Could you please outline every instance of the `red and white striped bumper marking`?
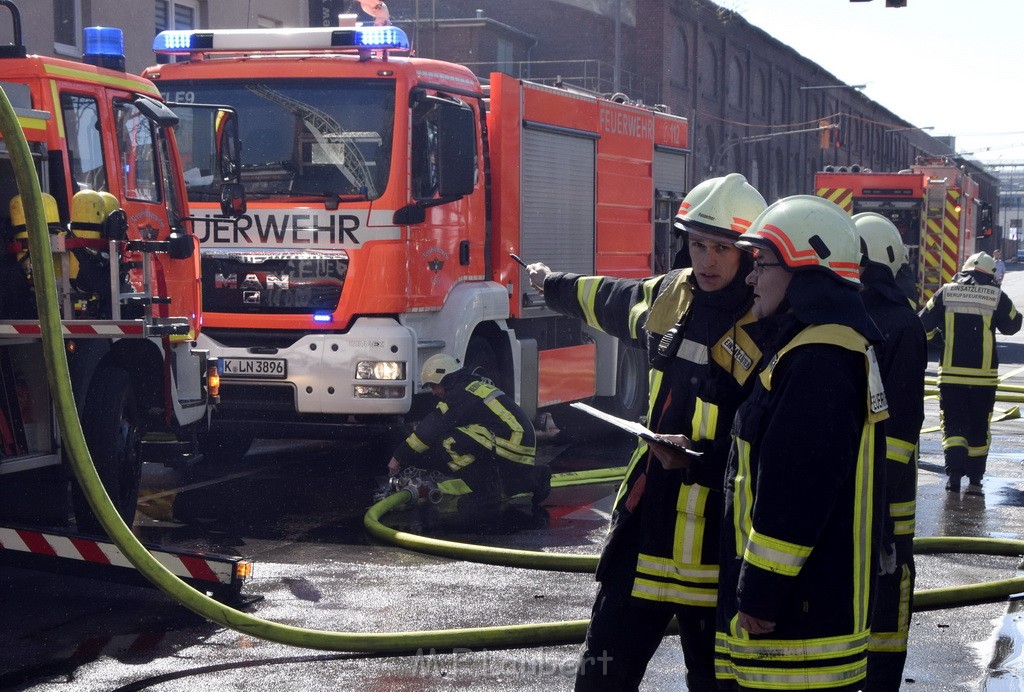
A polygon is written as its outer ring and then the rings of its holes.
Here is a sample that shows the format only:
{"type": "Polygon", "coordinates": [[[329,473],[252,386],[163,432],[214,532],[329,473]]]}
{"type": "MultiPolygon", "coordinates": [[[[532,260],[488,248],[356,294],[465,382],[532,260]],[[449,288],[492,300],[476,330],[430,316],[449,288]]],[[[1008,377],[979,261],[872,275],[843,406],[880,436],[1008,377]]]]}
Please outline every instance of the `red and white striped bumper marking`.
{"type": "MultiPolygon", "coordinates": [[[[142,322],[111,322],[109,323],[62,323],[62,332],[65,337],[86,337],[90,336],[103,337],[138,336],[145,334],[142,322]]],[[[36,336],[41,335],[41,328],[38,322],[6,322],[0,324],[0,336],[36,336]]]]}
{"type": "MultiPolygon", "coordinates": [[[[108,542],[0,527],[0,548],[119,567],[134,568],[130,562],[113,543],[108,542]]],[[[179,578],[188,578],[221,584],[231,584],[234,573],[234,562],[227,560],[214,560],[195,555],[182,555],[161,551],[149,551],[160,563],[179,578]]]]}

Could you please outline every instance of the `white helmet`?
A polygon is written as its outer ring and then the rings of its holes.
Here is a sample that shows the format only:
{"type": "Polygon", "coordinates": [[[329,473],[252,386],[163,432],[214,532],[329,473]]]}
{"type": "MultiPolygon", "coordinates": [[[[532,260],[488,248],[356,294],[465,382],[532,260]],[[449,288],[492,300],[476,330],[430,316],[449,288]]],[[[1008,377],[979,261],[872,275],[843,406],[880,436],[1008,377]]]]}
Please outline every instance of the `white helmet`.
{"type": "Polygon", "coordinates": [[[994,258],[984,252],[978,252],[967,258],[961,270],[962,272],[977,271],[994,277],[996,266],[994,258]]]}
{"type": "Polygon", "coordinates": [[[686,196],[681,203],[673,224],[674,228],[680,231],[691,232],[718,240],[733,242],[748,229],[751,223],[767,206],[765,199],[741,174],[732,173],[725,176],[708,179],[695,186],[686,196]]]}
{"type": "Polygon", "coordinates": [[[441,353],[429,357],[423,364],[421,370],[421,385],[425,387],[431,384],[438,384],[448,375],[461,369],[462,365],[459,359],[447,354],[441,353]]]}
{"type": "Polygon", "coordinates": [[[810,269],[826,271],[841,282],[860,286],[859,270],[860,256],[859,241],[853,221],[845,211],[830,201],[811,195],[796,195],[781,199],[772,204],[754,220],[749,230],[740,237],[736,244],[743,249],[768,248],[775,252],[783,266],[792,272],[810,269]]]}
{"type": "Polygon", "coordinates": [[[861,242],[861,250],[868,261],[886,266],[895,278],[901,266],[907,262],[908,258],[906,250],[898,230],[891,220],[880,214],[873,212],[864,212],[854,215],[852,219],[861,242]]]}

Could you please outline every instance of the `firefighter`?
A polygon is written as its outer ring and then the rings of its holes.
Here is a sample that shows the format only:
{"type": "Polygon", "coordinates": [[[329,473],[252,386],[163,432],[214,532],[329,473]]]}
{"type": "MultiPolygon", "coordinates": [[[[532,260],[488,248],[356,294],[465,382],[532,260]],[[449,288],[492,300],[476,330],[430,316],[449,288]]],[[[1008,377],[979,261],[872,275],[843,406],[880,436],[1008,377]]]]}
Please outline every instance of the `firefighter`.
{"type": "Polygon", "coordinates": [[[886,395],[889,417],[884,423],[886,454],[884,467],[886,514],[881,548],[885,559],[876,580],[871,637],[869,641],[866,691],[899,690],[905,664],[916,574],[913,556],[917,478],[917,445],[924,416],[923,394],[927,355],[926,337],[921,323],[897,281],[900,270],[907,263],[907,252],[897,229],[888,218],[873,212],[865,212],[853,216],[863,255],[861,269],[862,297],[869,315],[882,333],[885,342],[877,349],[880,371],[886,395]]]}
{"type": "Polygon", "coordinates": [[[959,493],[964,475],[970,480],[964,492],[974,495],[983,495],[982,483],[990,442],[989,425],[998,383],[998,361],[995,332],[1012,335],[1021,329],[1022,319],[1010,298],[994,283],[995,261],[987,253],[979,252],[969,256],[958,274],[934,294],[919,315],[929,338],[942,331],[944,342],[938,374],[947,491],[959,493]]]}
{"type": "Polygon", "coordinates": [[[736,239],[766,206],[764,198],[737,173],[698,184],[683,200],[675,224],[685,230],[692,267],[646,279],[618,279],[551,272],[543,263],[529,265],[531,282],[542,288],[547,305],[646,350],[652,370],[647,426],[703,453],[698,462],[640,441],[631,457],[625,479],[619,490],[596,574],[599,585],[577,671],[576,690],[636,690],[673,614],[678,621],[688,690],[714,690],[714,620],[718,573],[718,535],[721,524],[721,493],[731,418],[748,391],[759,354],[737,325],[751,319],[752,293],[743,281],[750,268],[750,257],[733,246],[736,239]]]}
{"type": "Polygon", "coordinates": [[[734,420],[724,491],[726,525],[722,533],[715,671],[724,689],[793,690],[856,690],[865,681],[872,583],[877,567],[875,548],[876,517],[881,504],[880,479],[875,478],[876,424],[885,417],[885,397],[870,341],[881,339],[859,295],[859,243],[851,218],[833,203],[818,197],[801,195],[780,199],[765,210],[736,244],[754,252],[754,268],[746,280],[753,287],[755,323],[744,328],[762,349],[762,367],[734,420]]]}
{"type": "Polygon", "coordinates": [[[404,465],[441,471],[463,482],[458,484],[446,483],[446,489],[461,487],[461,493],[473,495],[469,503],[476,507],[483,507],[500,501],[503,497],[530,491],[535,507],[546,498],[550,490],[550,468],[535,465],[536,435],[530,419],[514,400],[483,377],[466,370],[458,359],[446,354],[434,354],[423,363],[420,383],[439,399],[437,406],[395,450],[387,466],[390,476],[398,475],[404,465]]]}

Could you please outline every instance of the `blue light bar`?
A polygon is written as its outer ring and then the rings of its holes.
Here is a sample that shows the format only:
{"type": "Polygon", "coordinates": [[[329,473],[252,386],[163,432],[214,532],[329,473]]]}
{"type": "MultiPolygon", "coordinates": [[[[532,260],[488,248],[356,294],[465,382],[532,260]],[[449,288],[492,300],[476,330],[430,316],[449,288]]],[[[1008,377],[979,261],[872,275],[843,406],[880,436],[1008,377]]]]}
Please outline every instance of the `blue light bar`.
{"type": "Polygon", "coordinates": [[[83,62],[113,69],[124,70],[123,31],[118,28],[96,26],[83,28],[84,45],[83,56],[83,62]]]}
{"type": "Polygon", "coordinates": [[[329,313],[321,313],[317,312],[319,313],[314,313],[313,318],[314,322],[319,322],[324,323],[332,321],[332,315],[329,313]]]}
{"type": "Polygon", "coordinates": [[[410,46],[406,33],[397,26],[371,26],[336,28],[329,27],[177,31],[165,31],[158,33],[153,42],[153,51],[159,54],[179,55],[200,52],[328,51],[343,49],[374,50],[408,50],[410,46]]]}

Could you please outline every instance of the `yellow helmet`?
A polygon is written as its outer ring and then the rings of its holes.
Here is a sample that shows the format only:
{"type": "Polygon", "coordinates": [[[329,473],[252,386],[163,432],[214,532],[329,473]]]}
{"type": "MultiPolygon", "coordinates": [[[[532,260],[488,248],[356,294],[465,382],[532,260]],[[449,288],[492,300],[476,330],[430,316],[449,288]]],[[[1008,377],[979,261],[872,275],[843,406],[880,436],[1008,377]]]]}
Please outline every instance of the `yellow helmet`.
{"type": "Polygon", "coordinates": [[[71,206],[71,230],[80,237],[99,237],[107,214],[101,194],[92,190],[83,190],[78,192],[73,196],[71,206]]]}
{"type": "Polygon", "coordinates": [[[967,258],[961,270],[962,272],[977,271],[990,276],[994,276],[996,267],[994,258],[984,252],[977,252],[967,258]]]}
{"type": "Polygon", "coordinates": [[[751,223],[767,206],[765,199],[741,174],[732,173],[722,177],[711,178],[695,186],[681,203],[673,225],[678,230],[708,236],[714,239],[733,242],[748,229],[751,223]]]}
{"type": "Polygon", "coordinates": [[[864,212],[852,216],[861,244],[861,250],[868,261],[887,266],[894,278],[902,265],[906,263],[908,258],[905,246],[897,228],[891,220],[880,214],[873,212],[864,212]]]}
{"type": "Polygon", "coordinates": [[[813,195],[795,195],[778,200],[762,212],[753,222],[749,230],[740,237],[736,244],[743,249],[767,248],[773,250],[785,268],[791,271],[822,270],[844,283],[859,285],[860,244],[854,224],[850,216],[834,203],[813,195]]]}
{"type": "Polygon", "coordinates": [[[97,191],[103,201],[105,214],[108,215],[112,212],[120,208],[121,208],[120,200],[110,192],[104,191],[97,191]]]}
{"type": "MultiPolygon", "coordinates": [[[[17,230],[23,230],[26,225],[26,220],[23,199],[19,193],[10,199],[9,206],[9,214],[12,226],[17,230]]],[[[53,196],[47,193],[41,193],[44,214],[45,220],[48,225],[60,223],[59,212],[56,200],[53,196]]]]}
{"type": "Polygon", "coordinates": [[[459,359],[447,354],[441,353],[429,357],[423,364],[421,370],[421,384],[425,387],[431,384],[438,384],[448,375],[461,369],[462,365],[459,359]]]}

